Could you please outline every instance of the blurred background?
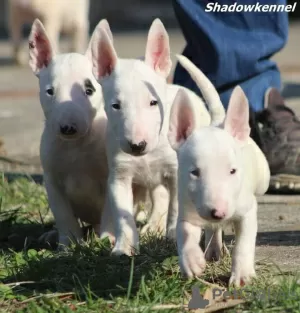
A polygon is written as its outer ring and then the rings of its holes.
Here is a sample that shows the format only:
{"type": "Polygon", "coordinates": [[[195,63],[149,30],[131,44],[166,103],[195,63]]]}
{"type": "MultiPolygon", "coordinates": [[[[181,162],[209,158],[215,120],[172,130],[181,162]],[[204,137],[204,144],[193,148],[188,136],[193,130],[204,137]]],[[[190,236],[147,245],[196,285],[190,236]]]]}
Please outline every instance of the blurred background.
{"type": "MultiPolygon", "coordinates": [[[[106,17],[112,25],[112,29],[120,31],[142,29],[147,29],[149,24],[155,16],[164,20],[164,23],[169,27],[177,27],[177,22],[173,12],[172,4],[172,0],[90,0],[89,18],[90,22],[91,30],[95,27],[99,20],[106,17]]],[[[1,38],[7,37],[8,33],[6,25],[6,11],[8,0],[0,0],[0,34],[1,38]]],[[[27,34],[29,28],[27,26],[27,34]]]]}
{"type": "MultiPolygon", "coordinates": [[[[12,48],[9,41],[9,31],[7,27],[7,0],[0,0],[0,170],[16,172],[23,171],[35,173],[41,171],[39,157],[39,142],[43,127],[43,116],[38,97],[38,82],[26,63],[22,68],[12,63],[12,48]]],[[[173,69],[176,64],[174,57],[175,53],[180,53],[184,47],[185,42],[173,11],[172,0],[90,0],[89,20],[91,33],[100,19],[106,18],[110,24],[114,37],[115,47],[120,57],[138,57],[144,55],[147,32],[154,18],[160,18],[169,32],[173,64],[173,69]]],[[[300,32],[300,4],[297,4],[296,11],[290,14],[290,30],[288,43],[284,49],[272,58],[277,61],[282,72],[285,88],[283,92],[292,107],[300,114],[300,68],[299,50],[300,32]]],[[[28,55],[26,42],[31,25],[29,24],[23,27],[24,51],[28,55]]],[[[62,51],[66,47],[69,40],[68,36],[62,36],[62,51]]],[[[295,1],[289,1],[292,5],[295,1]]]]}
{"type": "MultiPolygon", "coordinates": [[[[112,25],[112,29],[116,31],[125,31],[141,29],[147,30],[153,18],[157,17],[162,19],[167,28],[176,28],[178,24],[172,8],[172,0],[90,0],[90,6],[89,17],[91,29],[92,30],[101,18],[107,18],[112,25]]],[[[7,0],[0,0],[0,34],[1,38],[6,38],[8,35],[6,24],[6,14],[7,0]]],[[[293,20],[300,18],[300,5],[296,5],[296,11],[290,13],[290,18],[293,20]]],[[[291,0],[286,0],[290,4],[294,4],[295,1],[291,0]]],[[[27,34],[29,29],[27,25],[27,34]]]]}

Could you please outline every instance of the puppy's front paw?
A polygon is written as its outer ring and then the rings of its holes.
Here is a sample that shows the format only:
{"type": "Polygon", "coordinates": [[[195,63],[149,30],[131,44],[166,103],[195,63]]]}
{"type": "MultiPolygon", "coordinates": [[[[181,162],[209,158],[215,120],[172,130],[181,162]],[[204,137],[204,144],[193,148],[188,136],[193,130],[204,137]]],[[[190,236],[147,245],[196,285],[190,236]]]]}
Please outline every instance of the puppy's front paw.
{"type": "Polygon", "coordinates": [[[177,223],[172,223],[168,225],[167,226],[166,237],[171,240],[176,241],[177,232],[176,231],[177,223]]]}
{"type": "Polygon", "coordinates": [[[131,256],[135,255],[139,253],[138,248],[138,246],[134,247],[128,244],[119,244],[118,241],[112,251],[112,255],[119,256],[124,255],[131,256]]]}
{"type": "Polygon", "coordinates": [[[60,235],[59,236],[59,243],[57,249],[60,251],[64,251],[74,243],[75,244],[81,244],[84,242],[84,238],[83,238],[82,234],[81,234],[77,236],[67,235],[62,234],[60,235]]]}
{"type": "Polygon", "coordinates": [[[140,210],[136,216],[136,221],[140,223],[145,223],[147,219],[147,214],[143,209],[141,212],[140,210]]]}
{"type": "Polygon", "coordinates": [[[176,241],[176,229],[168,229],[167,232],[166,236],[167,238],[168,239],[174,241],[176,241]]]}
{"type": "Polygon", "coordinates": [[[180,255],[179,259],[181,271],[183,275],[187,276],[188,278],[197,277],[201,276],[205,268],[206,264],[203,251],[201,249],[198,245],[194,245],[196,246],[192,246],[184,248],[180,255]]]}
{"type": "Polygon", "coordinates": [[[105,232],[107,231],[100,233],[99,236],[100,239],[108,238],[111,245],[112,246],[114,246],[115,242],[115,236],[109,232],[105,232]]]}
{"type": "Polygon", "coordinates": [[[171,240],[175,240],[176,242],[177,234],[177,217],[173,216],[167,221],[166,237],[171,240]]]}
{"type": "Polygon", "coordinates": [[[224,242],[221,246],[219,244],[215,243],[216,244],[212,244],[206,249],[205,256],[206,261],[219,261],[222,257],[230,255],[230,253],[224,242]]]}
{"type": "Polygon", "coordinates": [[[152,234],[165,235],[166,229],[165,225],[162,223],[157,222],[159,223],[150,222],[143,226],[143,228],[141,230],[141,235],[147,234],[148,233],[152,234]]]}
{"type": "Polygon", "coordinates": [[[215,244],[216,245],[211,244],[210,245],[207,249],[205,253],[205,259],[208,261],[219,261],[221,257],[221,247],[219,245],[215,244]]]}
{"type": "Polygon", "coordinates": [[[240,287],[250,283],[251,279],[255,277],[256,277],[255,269],[253,264],[247,264],[247,262],[246,261],[243,265],[241,261],[240,264],[236,265],[233,266],[231,276],[229,281],[229,285],[236,287],[240,287]]]}

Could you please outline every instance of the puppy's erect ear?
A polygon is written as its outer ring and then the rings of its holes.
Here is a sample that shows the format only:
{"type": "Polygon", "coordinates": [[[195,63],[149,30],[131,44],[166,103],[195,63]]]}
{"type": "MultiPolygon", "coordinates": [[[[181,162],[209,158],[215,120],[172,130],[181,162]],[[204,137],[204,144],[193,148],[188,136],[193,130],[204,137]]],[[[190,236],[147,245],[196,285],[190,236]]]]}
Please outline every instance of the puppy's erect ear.
{"type": "Polygon", "coordinates": [[[250,133],[249,118],[249,107],[248,100],[244,92],[240,86],[236,86],[233,91],[230,98],[226,116],[224,123],[224,129],[229,132],[232,136],[241,142],[246,142],[249,137],[250,133]]]}
{"type": "Polygon", "coordinates": [[[97,25],[94,30],[92,35],[87,49],[85,54],[91,61],[92,59],[92,50],[91,52],[92,46],[92,42],[94,34],[96,34],[99,30],[100,28],[106,31],[106,32],[112,43],[113,43],[113,36],[108,22],[106,19],[102,19],[97,25]]]}
{"type": "Polygon", "coordinates": [[[99,23],[98,26],[105,30],[107,33],[109,37],[113,44],[113,36],[111,31],[110,26],[107,20],[106,19],[102,19],[99,23]]]}
{"type": "Polygon", "coordinates": [[[92,36],[90,45],[91,47],[91,58],[93,65],[93,73],[96,78],[99,82],[103,78],[110,75],[114,69],[116,65],[117,61],[117,55],[113,46],[112,41],[106,31],[101,27],[97,27],[94,32],[93,36],[92,36]]]}
{"type": "Polygon", "coordinates": [[[171,146],[174,150],[178,150],[183,143],[184,143],[194,130],[196,126],[195,116],[196,112],[195,113],[192,105],[189,98],[187,94],[183,89],[179,89],[179,90],[175,98],[171,109],[170,118],[168,137],[169,142],[171,146]]]}
{"type": "Polygon", "coordinates": [[[149,30],[146,48],[145,57],[145,63],[147,64],[152,68],[159,74],[165,78],[167,78],[170,72],[172,65],[170,54],[169,36],[163,24],[159,19],[155,19],[152,24],[149,30]]]}
{"type": "Polygon", "coordinates": [[[31,31],[29,37],[29,64],[33,72],[38,77],[40,72],[43,68],[47,68],[51,61],[54,55],[53,49],[49,39],[46,33],[46,31],[43,25],[39,19],[35,19],[32,25],[31,31]]]}

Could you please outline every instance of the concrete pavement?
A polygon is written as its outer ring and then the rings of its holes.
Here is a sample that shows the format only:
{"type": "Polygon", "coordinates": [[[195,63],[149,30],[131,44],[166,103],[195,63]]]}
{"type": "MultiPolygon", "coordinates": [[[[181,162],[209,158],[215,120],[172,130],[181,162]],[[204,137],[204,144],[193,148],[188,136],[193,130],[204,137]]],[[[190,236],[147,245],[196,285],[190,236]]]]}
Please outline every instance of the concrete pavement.
{"type": "MultiPolygon", "coordinates": [[[[31,165],[24,165],[12,164],[0,158],[0,171],[11,171],[42,172],[39,163],[39,142],[43,127],[43,116],[38,97],[38,80],[33,75],[28,67],[20,69],[10,64],[10,46],[5,42],[0,42],[0,137],[4,144],[0,149],[5,149],[7,157],[16,159],[31,165]]],[[[300,268],[300,230],[300,196],[274,196],[268,195],[260,198],[259,213],[259,231],[257,249],[257,260],[269,257],[285,269],[300,268]]],[[[273,57],[282,71],[283,80],[286,84],[284,94],[288,98],[288,102],[300,117],[300,77],[300,61],[298,55],[298,50],[300,31],[300,24],[292,24],[290,30],[289,41],[285,49],[273,57]]],[[[146,39],[146,32],[114,34],[114,39],[117,51],[121,57],[138,57],[144,54],[146,39]]],[[[185,43],[180,30],[171,30],[170,37],[173,61],[175,65],[174,55],[181,52],[185,43]]],[[[225,231],[230,236],[232,232],[230,228],[225,231]]]]}

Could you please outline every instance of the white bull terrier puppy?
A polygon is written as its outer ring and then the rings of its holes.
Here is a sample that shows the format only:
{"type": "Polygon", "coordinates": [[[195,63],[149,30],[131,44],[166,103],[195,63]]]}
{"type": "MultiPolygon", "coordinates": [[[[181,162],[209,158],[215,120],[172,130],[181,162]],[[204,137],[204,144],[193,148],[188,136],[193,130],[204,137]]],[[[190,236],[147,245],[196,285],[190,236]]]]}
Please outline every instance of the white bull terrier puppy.
{"type": "MultiPolygon", "coordinates": [[[[232,269],[230,283],[239,286],[249,281],[255,274],[254,262],[255,258],[255,246],[257,230],[257,206],[256,195],[263,195],[268,189],[270,177],[270,171],[265,156],[250,137],[248,100],[241,88],[237,86],[232,92],[225,120],[219,127],[211,126],[199,129],[195,129],[195,121],[197,113],[184,91],[178,91],[170,116],[170,128],[168,137],[173,149],[177,151],[178,161],[178,186],[179,212],[177,228],[177,241],[181,272],[189,277],[202,275],[206,263],[204,254],[199,245],[201,232],[201,228],[208,228],[212,236],[212,242],[215,254],[219,255],[221,246],[219,242],[221,237],[221,227],[228,222],[233,222],[235,228],[236,240],[233,256],[232,269]]],[[[179,61],[193,76],[204,75],[193,63],[183,56],[178,56],[179,61]]]]}
{"type": "Polygon", "coordinates": [[[44,23],[49,39],[52,44],[52,49],[58,54],[59,38],[61,31],[72,35],[72,44],[71,51],[74,52],[83,53],[87,46],[88,41],[89,21],[89,10],[90,0],[8,0],[8,25],[13,47],[13,56],[16,62],[20,65],[24,65],[25,61],[21,48],[22,44],[22,27],[27,23],[32,23],[36,17],[38,18],[44,23]]]}
{"type": "MultiPolygon", "coordinates": [[[[137,230],[133,217],[132,200],[132,186],[143,186],[149,188],[157,200],[153,205],[152,213],[148,223],[142,230],[142,232],[150,231],[154,232],[166,229],[167,236],[171,239],[175,237],[178,210],[177,191],[177,158],[168,141],[167,135],[169,126],[169,113],[176,94],[181,87],[173,85],[168,85],[166,80],[171,69],[170,51],[168,34],[160,20],[156,18],[149,31],[144,61],[133,59],[124,59],[118,58],[112,43],[106,33],[101,28],[92,40],[93,70],[95,76],[102,87],[106,113],[108,118],[107,143],[107,149],[109,170],[108,187],[108,196],[114,222],[116,226],[116,244],[112,253],[117,255],[124,254],[130,255],[138,251],[139,241],[137,230]]],[[[210,124],[210,116],[202,100],[194,93],[185,89],[198,113],[196,122],[199,127],[210,124]]],[[[214,120],[224,120],[225,113],[221,103],[215,103],[206,98],[214,120]]]]}
{"type": "MultiPolygon", "coordinates": [[[[107,120],[104,110],[102,91],[92,72],[90,44],[84,55],[76,53],[62,54],[56,54],[53,49],[42,23],[38,20],[34,21],[29,39],[30,55],[30,65],[33,72],[39,79],[40,93],[40,100],[45,117],[45,126],[41,141],[40,153],[44,174],[45,183],[50,207],[53,213],[59,234],[59,243],[61,247],[68,245],[71,239],[80,240],[83,235],[77,218],[92,225],[97,233],[99,232],[99,222],[105,223],[106,216],[101,214],[105,205],[106,188],[108,173],[107,161],[105,147],[105,136],[107,120]]],[[[147,191],[140,188],[134,190],[135,209],[140,202],[146,202],[147,191]]],[[[94,31],[99,28],[103,29],[112,41],[112,35],[106,20],[101,20],[94,31]]],[[[108,235],[111,241],[114,241],[114,229],[108,235]]]]}
{"type": "MultiPolygon", "coordinates": [[[[107,120],[104,110],[101,86],[97,82],[93,74],[92,69],[90,46],[84,55],[76,53],[60,54],[55,53],[42,23],[37,18],[33,23],[29,39],[30,67],[39,80],[40,96],[40,101],[45,117],[45,125],[41,140],[40,151],[41,160],[44,171],[44,179],[50,207],[54,216],[59,235],[59,245],[68,245],[71,240],[80,240],[83,235],[77,218],[92,225],[97,232],[105,202],[106,186],[108,171],[105,147],[105,136],[107,120]]],[[[106,29],[107,22],[103,20],[98,24],[98,28],[106,29]]]]}

